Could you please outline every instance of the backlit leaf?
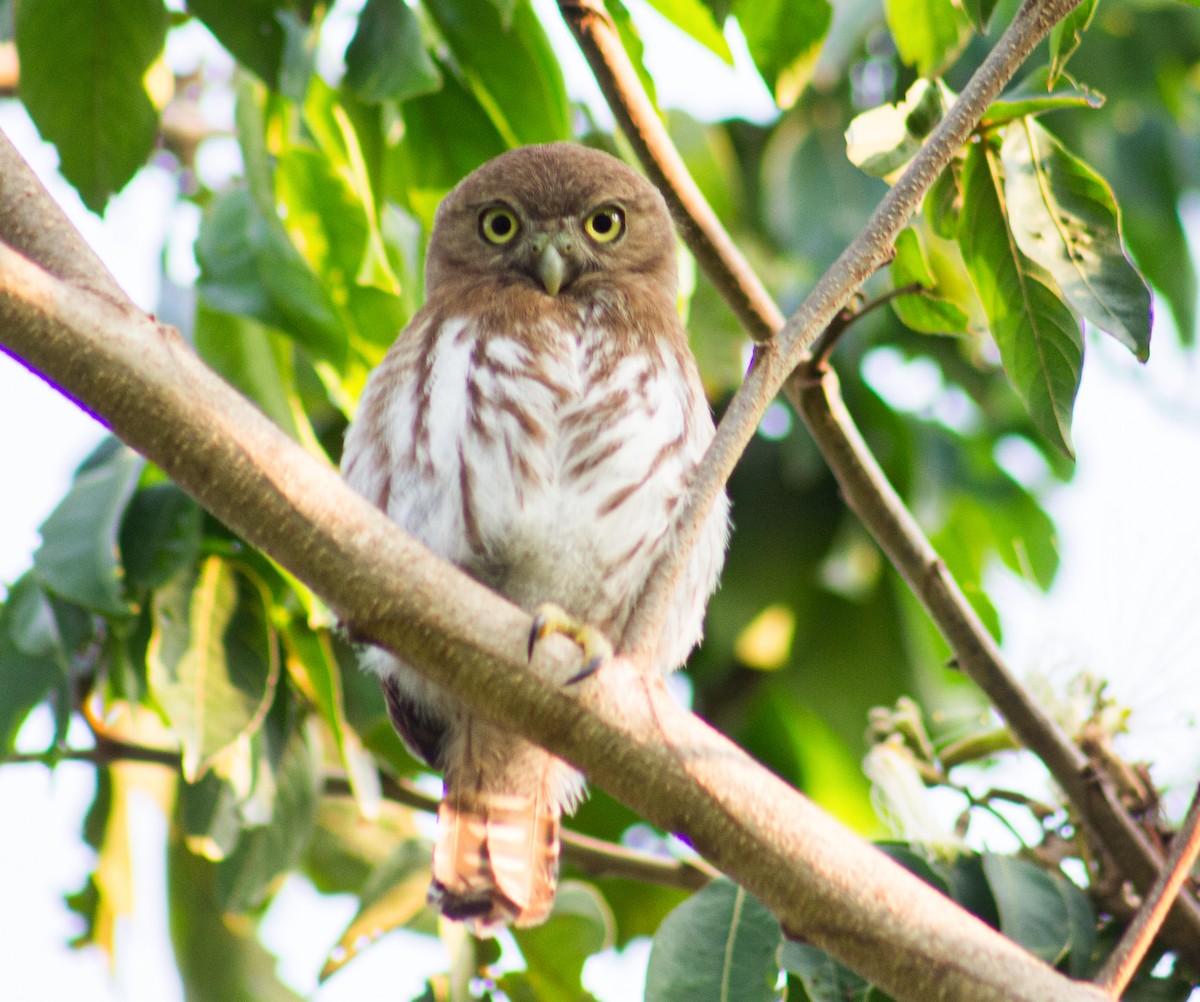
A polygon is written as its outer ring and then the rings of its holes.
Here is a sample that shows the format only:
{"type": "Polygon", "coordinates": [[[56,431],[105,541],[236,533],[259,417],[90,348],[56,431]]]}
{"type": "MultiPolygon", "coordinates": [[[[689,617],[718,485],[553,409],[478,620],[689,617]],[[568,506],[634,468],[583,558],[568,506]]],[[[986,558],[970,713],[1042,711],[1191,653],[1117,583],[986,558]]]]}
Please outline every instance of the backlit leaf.
{"type": "MultiPolygon", "coordinates": [[[[602,895],[591,885],[576,881],[565,881],[557,890],[550,918],[544,925],[513,931],[526,963],[526,970],[518,973],[524,990],[532,993],[536,999],[586,1002],[594,997],[582,987],[580,979],[587,958],[612,944],[614,930],[612,914],[602,895]]],[[[505,988],[509,974],[500,979],[500,987],[505,988]]]]}
{"type": "Polygon", "coordinates": [[[278,3],[274,0],[249,0],[233,5],[224,0],[188,0],[188,10],[202,22],[231,54],[270,87],[277,89],[285,44],[284,29],[278,18],[278,3]]]}
{"type": "Polygon", "coordinates": [[[262,584],[234,565],[218,557],[209,557],[156,592],[153,607],[154,627],[147,654],[151,692],[179,736],[183,750],[183,776],[192,783],[209,769],[218,754],[258,728],[274,694],[278,673],[278,640],[268,615],[269,594],[262,584]]]}
{"type": "Polygon", "coordinates": [[[648,0],[651,6],[670,22],[722,59],[726,64],[733,65],[733,56],[723,35],[721,26],[714,17],[712,9],[700,0],[648,0]]]}
{"type": "Polygon", "coordinates": [[[890,269],[893,287],[899,290],[915,284],[925,292],[899,296],[892,300],[893,309],[905,324],[912,329],[928,333],[962,333],[968,329],[969,318],[966,312],[947,297],[939,293],[936,279],[926,259],[916,232],[911,226],[898,235],[895,244],[895,254],[890,269]]]}
{"type": "Polygon", "coordinates": [[[755,64],[779,107],[786,109],[793,106],[807,86],[832,19],[832,7],[826,0],[739,0],[732,6],[755,64]]]}
{"type": "Polygon", "coordinates": [[[1091,323],[1115,337],[1144,362],[1149,356],[1152,309],[1150,290],[1129,258],[1122,239],[1118,206],[1107,183],[1037,123],[1025,119],[1007,130],[1002,150],[1005,173],[1005,191],[1013,233],[1021,250],[1049,270],[1073,308],[1091,323]]]}
{"type": "Polygon", "coordinates": [[[778,920],[764,905],[738,885],[724,879],[713,881],[674,910],[663,922],[655,936],[648,967],[645,996],[646,1002],[672,1002],[677,999],[722,999],[731,1002],[776,1002],[779,967],[776,959],[783,936],[778,920]]]}
{"type": "Polygon", "coordinates": [[[931,79],[941,74],[956,58],[969,36],[969,24],[966,14],[951,0],[886,0],[885,6],[888,24],[902,60],[907,64],[914,67],[920,76],[931,79]]]}
{"type": "Polygon", "coordinates": [[[486,0],[425,0],[424,6],[449,46],[464,80],[509,146],[571,139],[569,108],[562,73],[548,40],[528,0],[517,0],[507,27],[494,4],[486,0]]]}
{"type": "Polygon", "coordinates": [[[16,38],[20,62],[20,96],[43,137],[57,146],[62,174],[74,185],[89,208],[100,214],[112,194],[120,190],[146,161],[153,147],[159,116],[144,83],[145,74],[163,49],[168,19],[162,0],[38,0],[17,5],[16,38]]]}
{"type": "Polygon", "coordinates": [[[1038,429],[1066,455],[1071,456],[1070,423],[1083,363],[1083,342],[1079,322],[1062,299],[1051,275],[1019,249],[1008,223],[1004,207],[999,155],[984,143],[978,143],[968,153],[963,177],[964,205],[960,223],[960,246],[1009,378],[1038,429]]]}

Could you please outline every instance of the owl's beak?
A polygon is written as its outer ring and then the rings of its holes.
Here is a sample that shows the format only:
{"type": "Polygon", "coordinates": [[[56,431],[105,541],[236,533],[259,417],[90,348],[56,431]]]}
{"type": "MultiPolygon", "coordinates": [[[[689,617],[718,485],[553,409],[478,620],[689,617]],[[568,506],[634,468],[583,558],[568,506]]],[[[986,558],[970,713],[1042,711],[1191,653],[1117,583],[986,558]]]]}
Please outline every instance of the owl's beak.
{"type": "Polygon", "coordinates": [[[549,242],[537,256],[535,268],[538,277],[549,296],[556,296],[562,287],[566,272],[566,263],[559,249],[553,242],[549,242]]]}

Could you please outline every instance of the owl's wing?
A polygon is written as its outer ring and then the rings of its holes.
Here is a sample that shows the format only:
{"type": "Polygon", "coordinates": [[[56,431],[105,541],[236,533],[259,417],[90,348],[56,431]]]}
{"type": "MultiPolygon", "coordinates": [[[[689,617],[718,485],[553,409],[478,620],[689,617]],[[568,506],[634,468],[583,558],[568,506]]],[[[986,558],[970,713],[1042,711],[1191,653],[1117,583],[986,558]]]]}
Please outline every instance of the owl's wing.
{"type": "MultiPolygon", "coordinates": [[[[455,560],[462,549],[461,530],[456,527],[461,518],[431,462],[427,442],[423,442],[422,412],[428,409],[433,380],[431,368],[438,332],[419,313],[371,375],[360,400],[358,413],[347,432],[340,470],[347,483],[412,535],[444,557],[455,560]]],[[[435,767],[441,767],[448,717],[444,697],[428,683],[386,652],[372,647],[362,653],[363,664],[380,676],[391,721],[411,752],[435,767]]]]}

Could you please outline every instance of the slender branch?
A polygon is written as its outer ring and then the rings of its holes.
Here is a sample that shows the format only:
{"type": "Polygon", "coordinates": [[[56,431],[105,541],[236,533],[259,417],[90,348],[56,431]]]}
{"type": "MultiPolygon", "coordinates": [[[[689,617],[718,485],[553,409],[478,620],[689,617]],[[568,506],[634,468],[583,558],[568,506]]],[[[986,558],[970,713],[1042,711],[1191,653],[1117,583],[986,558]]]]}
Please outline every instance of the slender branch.
{"type": "Polygon", "coordinates": [[[1095,980],[1115,1000],[1122,995],[1152,944],[1175,899],[1181,892],[1200,854],[1200,787],[1198,787],[1180,830],[1175,835],[1162,869],[1134,919],[1095,980]]]}
{"type": "MultiPolygon", "coordinates": [[[[616,877],[688,890],[698,890],[720,873],[701,860],[676,860],[636,850],[564,828],[562,833],[563,859],[593,878],[616,877]]],[[[0,760],[0,765],[41,764],[51,767],[62,761],[87,762],[101,767],[122,763],[137,763],[158,765],[180,772],[182,763],[180,752],[149,747],[102,735],[91,749],[56,749],[43,753],[14,753],[0,760]]],[[[423,812],[436,813],[439,800],[403,778],[381,775],[381,790],[388,800],[423,812]]],[[[323,778],[323,794],[332,797],[353,797],[353,791],[348,778],[339,772],[329,770],[323,778]]]]}
{"type": "MultiPolygon", "coordinates": [[[[1146,835],[1125,810],[1108,779],[1095,773],[1085,757],[1007,668],[996,645],[918,525],[883,474],[844,405],[835,374],[823,363],[841,331],[837,315],[875,268],[887,261],[896,234],[920,203],[925,191],[970,135],[983,112],[1054,23],[1075,6],[1075,0],[1028,0],[928,141],[878,207],[865,228],[828,271],[778,335],[778,346],[766,339],[765,327],[779,328],[779,312],[758,280],[745,278],[749,268],[695,186],[649,100],[599,0],[559,3],[619,122],[653,180],[659,184],[676,217],[698,222],[680,226],[685,240],[713,283],[760,344],[745,382],[734,397],[676,521],[680,539],[673,567],[660,567],[627,630],[621,647],[636,652],[660,631],[666,599],[694,535],[745,446],[781,380],[796,370],[785,388],[790,401],[805,420],[850,505],[912,588],[951,646],[962,668],[987,694],[1022,743],[1042,759],[1094,835],[1137,887],[1147,889],[1159,871],[1160,857],[1146,835]],[[714,226],[720,233],[708,246],[714,226]]],[[[1200,910],[1192,896],[1181,896],[1168,928],[1174,945],[1200,964],[1200,910]]]]}
{"type": "Polygon", "coordinates": [[[683,234],[695,256],[746,324],[759,345],[746,378],[728,406],[714,440],[694,476],[691,487],[676,512],[673,530],[675,543],[645,587],[618,647],[639,659],[657,647],[670,601],[699,530],[754,432],[763,412],[815,341],[871,274],[891,257],[894,239],[919,205],[927,189],[971,135],[989,105],[1052,26],[1078,4],[1079,0],[1027,0],[953,105],[869,219],[865,227],[825,273],[795,313],[779,328],[780,314],[692,181],[646,96],[600,0],[564,0],[559,4],[618,120],[652,178],[660,183],[675,216],[684,219],[683,234]]]}
{"type": "Polygon", "coordinates": [[[0,245],[0,341],[29,366],[104,417],[117,434],[153,461],[217,517],[312,588],[360,635],[392,651],[481,716],[541,744],[584,770],[591,780],[665,831],[683,832],[702,855],[763,900],[789,931],[838,957],[896,998],[1028,1001],[1102,999],[1094,986],[1073,983],[995,932],[864,842],[670,698],[664,681],[618,656],[584,688],[560,685],[580,668],[578,650],[562,637],[547,637],[530,665],[526,654],[531,617],[421,546],[276,428],[252,405],[206,368],[178,335],[132,308],[60,280],[6,246],[0,245]]]}

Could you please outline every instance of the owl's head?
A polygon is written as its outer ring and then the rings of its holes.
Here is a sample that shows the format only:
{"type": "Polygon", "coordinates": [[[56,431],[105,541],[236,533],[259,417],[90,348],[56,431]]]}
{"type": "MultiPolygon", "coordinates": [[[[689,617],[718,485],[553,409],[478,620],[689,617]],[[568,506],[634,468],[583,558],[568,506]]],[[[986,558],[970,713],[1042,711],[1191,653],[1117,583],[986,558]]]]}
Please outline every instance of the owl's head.
{"type": "Polygon", "coordinates": [[[658,191],[627,165],[606,153],[567,142],[514,149],[482,165],[456,186],[439,206],[429,245],[426,270],[427,295],[433,296],[443,284],[493,284],[500,288],[520,287],[551,297],[583,297],[613,283],[633,280],[675,299],[677,284],[674,233],[666,205],[658,191]]]}

